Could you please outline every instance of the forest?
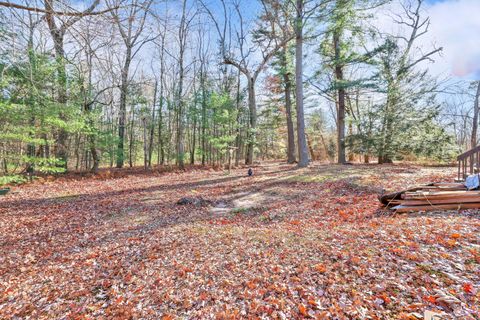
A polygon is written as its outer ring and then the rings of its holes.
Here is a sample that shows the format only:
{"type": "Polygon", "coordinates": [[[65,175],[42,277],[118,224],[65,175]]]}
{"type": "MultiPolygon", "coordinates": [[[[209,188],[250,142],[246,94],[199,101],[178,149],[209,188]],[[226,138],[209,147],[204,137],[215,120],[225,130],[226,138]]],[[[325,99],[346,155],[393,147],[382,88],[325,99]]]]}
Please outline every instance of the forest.
{"type": "Polygon", "coordinates": [[[101,167],[108,167],[173,165],[183,168],[188,164],[220,166],[230,163],[236,166],[266,159],[283,159],[304,168],[310,161],[390,163],[395,160],[451,162],[458,153],[476,145],[480,85],[475,80],[452,78],[428,70],[442,54],[441,44],[428,41],[430,21],[425,9],[426,0],[404,1],[369,0],[281,1],[274,0],[250,1],[151,1],[100,1],[73,3],[54,1],[19,3],[2,2],[0,19],[1,42],[0,159],[4,175],[29,172],[58,173],[70,170],[95,172],[101,167]],[[388,28],[380,26],[378,20],[389,20],[388,28]]]}
{"type": "Polygon", "coordinates": [[[480,316],[480,149],[478,145],[480,100],[480,0],[6,0],[0,2],[0,319],[283,319],[479,320],[480,316]]]}

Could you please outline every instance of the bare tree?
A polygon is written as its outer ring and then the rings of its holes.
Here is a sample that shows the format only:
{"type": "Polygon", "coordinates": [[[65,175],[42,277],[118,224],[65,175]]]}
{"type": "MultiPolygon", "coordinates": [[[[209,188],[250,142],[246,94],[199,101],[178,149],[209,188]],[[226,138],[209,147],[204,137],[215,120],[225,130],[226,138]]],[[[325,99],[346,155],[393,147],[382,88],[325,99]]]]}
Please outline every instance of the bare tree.
{"type": "MultiPolygon", "coordinates": [[[[249,115],[249,123],[250,127],[248,140],[246,164],[253,164],[254,150],[256,139],[257,115],[256,93],[255,88],[256,82],[260,74],[270,60],[290,39],[285,39],[282,41],[277,41],[278,37],[273,36],[276,30],[272,29],[268,30],[269,36],[256,41],[248,38],[253,34],[247,32],[244,28],[246,24],[239,6],[238,1],[233,4],[235,14],[238,21],[238,25],[235,29],[235,39],[238,46],[236,52],[230,49],[227,44],[232,40],[227,31],[229,23],[227,5],[225,0],[220,0],[223,11],[222,25],[209,8],[205,5],[203,5],[214,24],[220,40],[220,49],[224,64],[230,65],[238,69],[246,78],[247,84],[249,115]],[[261,59],[256,59],[259,55],[261,59]]],[[[269,26],[274,26],[273,20],[268,22],[269,26]]],[[[268,7],[263,5],[263,12],[268,7]]]]}
{"type": "Polygon", "coordinates": [[[207,69],[208,49],[208,45],[205,44],[204,37],[202,28],[198,28],[198,54],[200,66],[199,67],[199,77],[201,96],[201,135],[201,144],[202,152],[201,161],[203,167],[206,164],[207,136],[206,132],[207,130],[207,90],[207,69]]]}
{"type": "Polygon", "coordinates": [[[128,91],[130,66],[135,56],[144,45],[154,39],[151,35],[143,37],[146,22],[150,7],[154,0],[133,0],[126,9],[119,9],[118,3],[108,3],[112,9],[111,14],[117,26],[125,47],[125,55],[123,65],[121,72],[120,89],[120,105],[118,121],[118,141],[116,163],[117,168],[122,168],[124,164],[124,148],[125,134],[126,112],[126,107],[128,91]]]}
{"type": "MultiPolygon", "coordinates": [[[[55,55],[57,62],[58,95],[57,99],[59,104],[65,105],[68,99],[67,94],[67,81],[64,42],[65,35],[68,29],[76,23],[83,17],[92,13],[100,2],[100,0],[96,0],[84,11],[81,14],[75,15],[64,21],[59,18],[54,9],[57,0],[44,0],[45,12],[45,17],[54,45],[55,55]]],[[[57,139],[56,153],[56,157],[64,162],[63,167],[68,168],[67,159],[67,147],[68,131],[62,128],[59,131],[57,139]]],[[[65,121],[65,115],[61,112],[61,119],[65,121]]]]}
{"type": "Polygon", "coordinates": [[[156,79],[156,83],[160,82],[159,83],[159,95],[158,124],[158,141],[157,158],[158,156],[157,164],[163,165],[165,160],[164,136],[163,129],[163,110],[165,98],[164,99],[165,91],[165,75],[166,71],[165,50],[166,41],[167,21],[164,21],[162,28],[159,33],[160,33],[160,43],[157,43],[157,50],[159,51],[160,69],[160,75],[156,79]]]}
{"type": "MultiPolygon", "coordinates": [[[[95,61],[100,61],[100,53],[106,47],[110,46],[111,42],[101,30],[105,27],[105,23],[100,22],[95,19],[86,17],[80,25],[80,31],[73,33],[73,36],[81,47],[80,53],[84,56],[78,66],[81,77],[80,89],[83,96],[83,111],[86,117],[87,124],[90,128],[88,135],[87,133],[88,146],[93,162],[91,169],[90,167],[91,172],[96,172],[100,164],[100,155],[96,145],[95,125],[92,112],[95,105],[101,105],[105,104],[102,99],[105,92],[113,88],[109,85],[101,86],[100,81],[106,76],[103,74],[97,76],[97,83],[94,83],[94,75],[95,61]]],[[[96,69],[98,73],[100,68],[96,69]]]]}
{"type": "Polygon", "coordinates": [[[156,80],[154,84],[154,89],[152,106],[151,117],[151,122],[149,126],[149,134],[148,149],[147,158],[148,160],[146,166],[147,168],[151,168],[152,164],[152,159],[154,143],[155,128],[156,114],[157,96],[158,98],[157,92],[158,94],[158,80],[156,80]]]}
{"type": "Polygon", "coordinates": [[[283,84],[286,114],[287,134],[287,162],[291,164],[296,162],[295,137],[292,110],[293,106],[292,99],[292,91],[294,87],[291,75],[288,58],[289,56],[289,45],[294,36],[294,30],[292,22],[296,11],[291,2],[283,0],[263,0],[264,5],[268,4],[268,8],[265,10],[267,15],[266,20],[274,22],[278,27],[280,32],[276,35],[280,37],[279,41],[283,43],[281,50],[279,50],[279,63],[281,67],[281,75],[283,79],[283,84]]]}
{"type": "MultiPolygon", "coordinates": [[[[43,8],[37,7],[33,7],[28,5],[24,5],[16,3],[0,1],[0,6],[15,9],[25,10],[31,12],[42,14],[52,15],[56,16],[77,17],[91,16],[96,15],[101,15],[109,12],[113,9],[108,9],[97,11],[66,11],[54,10],[52,6],[43,8]]],[[[95,1],[98,2],[100,1],[95,1]]]]}
{"type": "Polygon", "coordinates": [[[182,5],[182,13],[178,30],[177,38],[178,42],[178,56],[177,60],[178,64],[178,87],[175,102],[176,100],[177,114],[177,137],[176,141],[177,151],[177,163],[180,169],[183,170],[185,166],[184,160],[185,154],[185,140],[184,136],[185,126],[185,100],[184,102],[185,78],[186,74],[185,57],[187,46],[188,37],[190,30],[191,24],[196,15],[196,12],[192,13],[189,9],[187,12],[187,0],[183,0],[182,5]]]}

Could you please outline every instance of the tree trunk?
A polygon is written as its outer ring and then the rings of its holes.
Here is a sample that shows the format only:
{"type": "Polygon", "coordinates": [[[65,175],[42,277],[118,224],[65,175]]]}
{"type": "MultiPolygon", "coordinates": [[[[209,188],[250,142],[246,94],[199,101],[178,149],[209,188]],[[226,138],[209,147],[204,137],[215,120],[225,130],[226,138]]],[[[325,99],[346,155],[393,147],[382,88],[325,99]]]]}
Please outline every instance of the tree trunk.
{"type": "Polygon", "coordinates": [[[312,143],[312,141],[308,134],[306,134],[306,138],[308,147],[312,161],[313,161],[317,160],[315,155],[312,143]]]}
{"type": "Polygon", "coordinates": [[[180,169],[184,170],[185,167],[184,162],[184,144],[183,137],[184,133],[183,112],[183,97],[182,99],[183,91],[183,77],[184,79],[183,70],[183,66],[181,66],[178,95],[178,117],[177,126],[178,124],[177,131],[177,163],[180,169]]]}
{"type": "MultiPolygon", "coordinates": [[[[70,19],[58,26],[55,21],[56,14],[54,9],[55,5],[55,0],[44,0],[45,15],[44,18],[47,23],[54,44],[55,54],[57,65],[58,97],[57,102],[62,106],[66,106],[68,98],[67,95],[67,82],[66,63],[64,47],[64,37],[67,30],[70,27],[79,20],[80,20],[83,14],[70,19]]],[[[62,166],[66,171],[68,168],[67,158],[68,154],[67,144],[68,134],[67,129],[60,128],[57,138],[55,152],[56,152],[55,157],[63,162],[62,166]]],[[[86,15],[94,10],[100,1],[96,0],[84,13],[86,15]]],[[[67,119],[65,112],[62,109],[59,113],[60,120],[66,121],[67,119]]]]}
{"type": "Polygon", "coordinates": [[[201,150],[202,148],[201,162],[202,166],[205,166],[207,158],[207,141],[206,137],[207,121],[207,109],[206,92],[205,83],[204,64],[203,66],[204,61],[202,59],[201,73],[200,71],[201,101],[201,133],[200,137],[201,141],[201,150]]]}
{"type": "Polygon", "coordinates": [[[132,167],[134,166],[133,159],[133,155],[135,147],[134,138],[134,132],[135,114],[135,110],[133,106],[132,109],[132,116],[130,129],[129,148],[129,166],[132,167]]]}
{"type": "Polygon", "coordinates": [[[6,158],[3,158],[2,161],[3,167],[3,171],[6,176],[8,173],[8,164],[6,158]]]}
{"type": "Polygon", "coordinates": [[[90,147],[90,151],[92,155],[93,163],[91,170],[92,173],[96,173],[98,170],[100,161],[98,153],[96,149],[95,141],[95,137],[94,135],[90,135],[89,137],[90,147]]]}
{"type": "MultiPolygon", "coordinates": [[[[56,100],[63,107],[65,107],[67,102],[67,80],[65,62],[64,39],[65,29],[57,27],[54,21],[54,17],[49,13],[46,17],[51,35],[53,40],[55,53],[55,57],[57,65],[58,96],[56,100]]],[[[63,162],[62,167],[66,170],[68,166],[67,161],[67,145],[68,133],[64,128],[60,128],[57,136],[55,150],[55,157],[63,162]]],[[[64,121],[66,121],[65,113],[61,110],[59,114],[59,118],[64,121]]],[[[52,5],[51,1],[45,1],[45,5],[47,9],[51,9],[52,5]]]]}
{"type": "MultiPolygon", "coordinates": [[[[55,45],[56,51],[58,67],[57,66],[59,81],[59,90],[58,101],[62,106],[66,106],[67,102],[67,82],[65,66],[65,62],[63,48],[59,49],[55,45]]],[[[68,167],[67,158],[68,153],[67,149],[67,145],[68,133],[66,129],[60,128],[58,135],[55,156],[63,162],[62,166],[66,171],[68,167]]],[[[60,112],[59,117],[61,120],[65,121],[67,120],[66,116],[64,112],[60,112]]],[[[62,40],[63,43],[63,37],[62,40]]]]}
{"type": "Polygon", "coordinates": [[[203,74],[202,75],[202,105],[202,129],[201,127],[202,132],[201,136],[202,146],[202,156],[201,163],[202,161],[202,166],[205,166],[206,162],[207,146],[206,136],[207,120],[207,116],[206,111],[207,113],[206,107],[207,109],[206,98],[206,94],[204,85],[203,74]]]}
{"type": "Polygon", "coordinates": [[[236,149],[235,154],[235,166],[238,167],[241,155],[241,148],[240,148],[242,141],[241,131],[240,129],[241,123],[240,125],[241,109],[241,100],[240,89],[241,73],[239,69],[237,76],[236,97],[236,108],[237,112],[236,119],[236,130],[235,145],[236,149]]]}
{"type": "MultiPolygon", "coordinates": [[[[75,166],[75,170],[78,171],[81,164],[82,164],[80,158],[80,151],[81,143],[79,134],[76,134],[74,139],[74,143],[75,147],[74,153],[76,161],[75,166]]],[[[82,148],[82,152],[83,154],[83,150],[82,148]]]]}
{"type": "Polygon", "coordinates": [[[328,147],[326,143],[325,139],[322,133],[320,131],[319,135],[320,135],[321,142],[323,146],[325,153],[325,159],[328,159],[329,158],[328,153],[328,147]]]}
{"type": "Polygon", "coordinates": [[[284,88],[285,100],[286,115],[287,127],[287,138],[288,142],[287,151],[287,162],[291,164],[296,162],[295,149],[295,144],[294,129],[292,117],[292,102],[291,97],[292,83],[290,78],[290,74],[288,70],[287,53],[287,44],[283,48],[282,56],[284,88]]]}
{"type": "Polygon", "coordinates": [[[191,150],[190,157],[190,164],[193,165],[195,164],[195,158],[196,140],[196,135],[197,119],[195,114],[194,118],[193,127],[193,133],[191,150]]]}
{"type": "Polygon", "coordinates": [[[257,118],[256,107],[255,84],[255,80],[252,76],[248,76],[248,100],[250,123],[249,133],[248,140],[247,152],[246,165],[252,165],[253,163],[254,153],[254,149],[256,141],[256,128],[257,118]]]}
{"type": "Polygon", "coordinates": [[[308,152],[305,133],[304,108],[303,105],[303,35],[303,0],[296,0],[296,8],[297,14],[295,26],[296,40],[296,51],[295,55],[296,69],[296,100],[297,122],[297,129],[298,151],[299,160],[298,165],[300,167],[307,167],[309,163],[308,152]]]}
{"type": "MultiPolygon", "coordinates": [[[[348,157],[348,161],[350,162],[354,162],[355,160],[355,155],[351,148],[349,148],[348,157]]],[[[352,136],[353,134],[353,126],[351,122],[350,122],[348,126],[348,132],[349,136],[352,136]]]]}
{"type": "Polygon", "coordinates": [[[125,61],[123,68],[121,72],[121,87],[119,113],[118,125],[119,123],[118,132],[118,141],[116,163],[116,168],[122,168],[124,164],[124,147],[125,133],[126,111],[126,103],[128,86],[128,82],[129,68],[131,61],[131,48],[127,46],[127,51],[125,61]]]}
{"type": "Polygon", "coordinates": [[[477,137],[478,123],[479,111],[480,105],[479,107],[480,91],[480,82],[479,80],[477,87],[477,89],[474,104],[474,112],[472,126],[471,143],[471,147],[472,149],[476,147],[477,145],[477,137]]]}
{"type": "Polygon", "coordinates": [[[346,162],[345,155],[345,90],[343,86],[343,67],[340,61],[340,36],[338,31],[334,31],[333,40],[334,49],[335,53],[335,70],[336,84],[338,93],[337,124],[337,137],[338,159],[338,164],[343,164],[346,162]]]}
{"type": "Polygon", "coordinates": [[[390,113],[391,106],[395,105],[394,100],[395,102],[395,93],[396,89],[394,84],[391,81],[388,85],[387,94],[387,99],[385,105],[384,117],[383,118],[381,130],[381,137],[380,146],[378,152],[378,164],[391,163],[393,162],[390,155],[390,152],[388,144],[391,142],[390,136],[391,134],[390,130],[392,120],[393,121],[392,117],[390,113]]]}
{"type": "Polygon", "coordinates": [[[146,117],[144,117],[142,118],[143,128],[143,150],[144,170],[147,170],[148,168],[148,152],[149,146],[148,148],[147,133],[147,121],[146,117]]]}
{"type": "Polygon", "coordinates": [[[149,127],[150,131],[149,133],[148,154],[148,161],[147,165],[149,169],[152,165],[153,143],[154,145],[155,124],[156,111],[157,97],[158,81],[155,81],[154,93],[152,111],[151,115],[152,115],[151,121],[149,127]]]}
{"type": "Polygon", "coordinates": [[[186,45],[186,33],[188,27],[186,23],[186,0],[183,0],[182,10],[182,14],[179,28],[178,32],[178,36],[180,44],[179,49],[179,56],[178,60],[179,66],[179,80],[178,95],[177,100],[178,106],[177,149],[177,164],[182,171],[185,168],[184,161],[185,148],[184,143],[184,107],[183,94],[184,76],[185,78],[184,69],[184,57],[186,45]]]}
{"type": "Polygon", "coordinates": [[[165,158],[165,154],[163,138],[163,101],[164,103],[163,94],[163,79],[161,79],[160,82],[160,93],[159,100],[160,98],[159,104],[158,119],[159,117],[158,130],[158,153],[157,158],[158,156],[157,163],[160,165],[164,165],[165,158]]]}
{"type": "MultiPolygon", "coordinates": [[[[36,148],[35,144],[30,141],[27,146],[27,152],[28,160],[26,166],[26,172],[30,179],[30,181],[35,170],[35,154],[36,148]]],[[[28,47],[28,55],[31,68],[31,75],[33,76],[34,73],[37,72],[36,63],[36,59],[33,46],[34,27],[30,24],[29,34],[28,47]]],[[[29,120],[31,128],[35,128],[35,109],[36,103],[34,93],[30,91],[30,98],[31,115],[29,120]]],[[[33,140],[35,137],[35,133],[33,129],[29,133],[29,137],[33,140]]]]}

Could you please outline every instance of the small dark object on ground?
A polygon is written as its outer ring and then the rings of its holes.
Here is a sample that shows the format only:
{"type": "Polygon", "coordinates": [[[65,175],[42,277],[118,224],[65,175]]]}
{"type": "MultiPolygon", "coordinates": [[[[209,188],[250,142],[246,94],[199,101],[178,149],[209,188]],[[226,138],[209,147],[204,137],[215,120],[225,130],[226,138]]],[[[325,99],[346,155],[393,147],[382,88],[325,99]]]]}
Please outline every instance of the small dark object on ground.
{"type": "Polygon", "coordinates": [[[0,191],[0,195],[6,195],[10,190],[10,188],[1,188],[0,191]]]}
{"type": "Polygon", "coordinates": [[[248,176],[251,176],[249,177],[253,176],[253,172],[252,168],[249,168],[248,171],[248,176]]]}
{"type": "Polygon", "coordinates": [[[183,197],[177,201],[177,205],[192,205],[197,206],[210,205],[212,202],[209,200],[204,199],[201,197],[183,197]]]}

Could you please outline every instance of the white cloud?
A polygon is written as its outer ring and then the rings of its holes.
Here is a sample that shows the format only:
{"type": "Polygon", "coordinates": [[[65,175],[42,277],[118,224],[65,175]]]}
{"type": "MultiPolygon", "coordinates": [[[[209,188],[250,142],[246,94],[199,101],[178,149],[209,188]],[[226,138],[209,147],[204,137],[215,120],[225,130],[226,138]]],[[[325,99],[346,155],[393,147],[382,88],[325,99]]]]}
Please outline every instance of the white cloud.
{"type": "Polygon", "coordinates": [[[447,1],[437,2],[428,7],[427,11],[431,19],[430,37],[439,46],[443,46],[443,57],[438,60],[435,67],[436,71],[443,69],[456,77],[467,79],[480,79],[480,0],[445,0],[447,1]]]}
{"type": "MultiPolygon", "coordinates": [[[[430,69],[432,74],[442,76],[452,76],[453,78],[469,80],[480,79],[480,0],[430,0],[429,4],[424,7],[423,15],[430,18],[429,32],[418,39],[417,45],[425,52],[437,47],[444,47],[441,56],[434,57],[435,63],[422,64],[430,69]]],[[[405,30],[393,21],[394,15],[402,12],[400,0],[396,0],[376,13],[374,23],[379,29],[389,33],[405,35],[405,30]]]]}

